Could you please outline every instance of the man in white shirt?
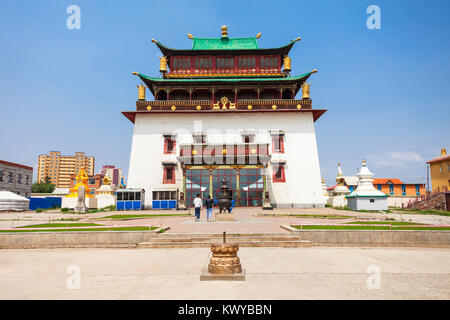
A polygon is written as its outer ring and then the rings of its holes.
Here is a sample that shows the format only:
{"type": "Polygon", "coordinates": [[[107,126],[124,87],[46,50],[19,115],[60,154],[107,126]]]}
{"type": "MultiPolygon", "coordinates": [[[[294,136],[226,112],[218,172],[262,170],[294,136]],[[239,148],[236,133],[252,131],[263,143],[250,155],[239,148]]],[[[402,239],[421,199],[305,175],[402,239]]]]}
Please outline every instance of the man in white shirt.
{"type": "Polygon", "coordinates": [[[197,197],[193,200],[195,211],[195,221],[199,221],[200,219],[200,213],[202,206],[202,200],[200,196],[202,195],[198,194],[197,193],[197,197]]]}

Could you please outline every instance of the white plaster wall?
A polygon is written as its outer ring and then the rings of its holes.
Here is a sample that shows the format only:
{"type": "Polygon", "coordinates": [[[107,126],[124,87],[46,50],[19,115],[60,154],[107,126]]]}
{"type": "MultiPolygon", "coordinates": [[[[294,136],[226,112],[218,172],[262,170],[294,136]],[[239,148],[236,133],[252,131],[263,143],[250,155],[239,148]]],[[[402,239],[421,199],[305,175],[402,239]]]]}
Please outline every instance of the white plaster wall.
{"type": "Polygon", "coordinates": [[[355,197],[351,198],[348,198],[348,207],[352,209],[353,210],[372,210],[376,211],[381,210],[388,210],[388,202],[387,197],[373,197],[375,198],[367,197],[355,197]],[[370,199],[375,199],[375,202],[373,203],[370,202],[370,199]]]}
{"type": "Polygon", "coordinates": [[[339,195],[335,196],[330,196],[327,203],[333,207],[346,207],[347,205],[347,199],[345,195],[339,195]]]}
{"type": "Polygon", "coordinates": [[[402,203],[405,207],[410,201],[412,202],[416,200],[416,197],[414,196],[409,197],[407,196],[399,197],[393,196],[389,196],[388,199],[388,206],[393,207],[402,207],[402,203]]]}
{"type": "MultiPolygon", "coordinates": [[[[284,148],[285,154],[272,154],[272,160],[285,160],[286,183],[272,183],[272,168],[269,164],[267,175],[267,187],[271,195],[272,203],[276,206],[303,207],[324,206],[325,201],[322,195],[322,189],[319,162],[312,113],[262,113],[246,114],[226,113],[208,114],[138,114],[136,117],[131,152],[127,188],[145,188],[145,206],[151,206],[152,190],[162,186],[163,176],[163,170],[162,161],[172,161],[177,162],[180,144],[188,144],[193,143],[192,132],[205,132],[207,136],[207,143],[242,143],[241,131],[255,131],[255,143],[272,143],[269,130],[281,130],[285,132],[284,148]],[[163,133],[176,133],[177,154],[169,155],[163,155],[164,140],[163,133]]],[[[176,182],[175,186],[182,190],[182,171],[178,164],[176,170],[176,182]]],[[[271,153],[271,144],[268,151],[271,153]]]]}

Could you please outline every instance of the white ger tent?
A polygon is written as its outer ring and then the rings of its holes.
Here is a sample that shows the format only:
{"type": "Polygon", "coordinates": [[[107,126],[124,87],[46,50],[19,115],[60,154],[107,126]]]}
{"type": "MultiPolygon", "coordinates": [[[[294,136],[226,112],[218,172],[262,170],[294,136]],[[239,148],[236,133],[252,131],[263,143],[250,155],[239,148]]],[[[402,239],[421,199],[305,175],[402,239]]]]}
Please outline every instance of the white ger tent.
{"type": "Polygon", "coordinates": [[[29,202],[30,200],[26,198],[9,191],[0,191],[0,211],[21,211],[28,210],[29,208],[29,202]]]}

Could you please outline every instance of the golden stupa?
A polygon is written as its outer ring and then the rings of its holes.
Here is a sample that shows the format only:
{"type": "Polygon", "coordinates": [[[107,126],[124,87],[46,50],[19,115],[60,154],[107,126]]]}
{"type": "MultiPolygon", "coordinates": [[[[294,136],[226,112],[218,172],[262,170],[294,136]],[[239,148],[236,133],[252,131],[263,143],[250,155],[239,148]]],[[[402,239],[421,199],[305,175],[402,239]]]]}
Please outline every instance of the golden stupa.
{"type": "Polygon", "coordinates": [[[66,197],[77,197],[78,195],[78,190],[82,184],[85,188],[85,197],[94,197],[90,193],[91,190],[88,188],[88,184],[87,183],[89,178],[85,171],[84,167],[81,167],[81,168],[78,173],[76,179],[76,183],[74,187],[70,188],[70,192],[68,196],[66,197]]]}

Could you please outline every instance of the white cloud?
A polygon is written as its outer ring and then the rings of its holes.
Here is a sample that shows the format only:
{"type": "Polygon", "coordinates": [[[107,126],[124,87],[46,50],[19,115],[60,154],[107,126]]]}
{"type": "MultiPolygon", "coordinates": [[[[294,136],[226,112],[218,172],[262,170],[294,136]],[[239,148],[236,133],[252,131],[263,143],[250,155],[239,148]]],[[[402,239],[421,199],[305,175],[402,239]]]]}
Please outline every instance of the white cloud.
{"type": "Polygon", "coordinates": [[[413,152],[393,152],[389,154],[390,158],[406,162],[422,162],[426,161],[417,153],[413,152]]]}
{"type": "Polygon", "coordinates": [[[367,157],[369,162],[375,165],[380,167],[393,166],[402,166],[409,165],[412,163],[419,163],[421,162],[426,163],[422,156],[415,152],[402,152],[396,151],[398,152],[390,152],[387,156],[379,155],[371,155],[367,157]]]}

